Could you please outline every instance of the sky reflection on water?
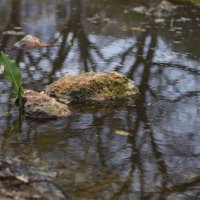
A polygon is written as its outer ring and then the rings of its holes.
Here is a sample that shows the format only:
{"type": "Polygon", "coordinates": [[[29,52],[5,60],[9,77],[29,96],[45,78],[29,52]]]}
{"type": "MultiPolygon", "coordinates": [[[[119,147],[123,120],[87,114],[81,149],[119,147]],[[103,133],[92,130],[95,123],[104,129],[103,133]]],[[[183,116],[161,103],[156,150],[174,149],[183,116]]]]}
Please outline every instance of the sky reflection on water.
{"type": "Polygon", "coordinates": [[[199,8],[180,6],[173,18],[173,27],[171,27],[172,17],[167,18],[165,23],[158,24],[151,18],[147,18],[141,15],[134,14],[131,10],[132,6],[139,5],[140,0],[134,3],[126,2],[106,2],[84,0],[58,1],[48,1],[0,0],[0,17],[2,22],[0,26],[0,48],[16,59],[22,72],[24,87],[40,91],[44,89],[45,85],[53,82],[65,74],[78,74],[89,71],[117,71],[122,72],[135,81],[139,88],[141,93],[135,103],[131,102],[112,108],[100,108],[96,110],[80,111],[65,119],[47,122],[39,122],[24,118],[22,125],[19,124],[17,108],[11,104],[10,83],[1,76],[0,81],[0,109],[1,113],[0,122],[0,128],[1,142],[6,155],[14,156],[18,155],[30,159],[39,158],[45,162],[50,171],[59,171],[58,181],[68,191],[72,199],[110,199],[118,199],[122,200],[135,199],[186,199],[199,198],[200,180],[199,176],[200,164],[199,160],[200,150],[199,146],[200,138],[199,126],[200,112],[200,64],[199,37],[200,31],[199,8]],[[17,32],[24,32],[24,34],[31,34],[50,42],[58,36],[61,44],[31,51],[24,51],[13,48],[13,44],[23,37],[17,32]],[[93,16],[97,13],[103,17],[107,17],[111,20],[106,24],[94,25],[88,22],[88,18],[93,16]],[[133,32],[128,29],[132,27],[144,27],[146,31],[133,32]],[[122,136],[115,134],[116,129],[128,132],[130,136],[122,136]],[[12,29],[16,34],[9,34],[12,29]]]}

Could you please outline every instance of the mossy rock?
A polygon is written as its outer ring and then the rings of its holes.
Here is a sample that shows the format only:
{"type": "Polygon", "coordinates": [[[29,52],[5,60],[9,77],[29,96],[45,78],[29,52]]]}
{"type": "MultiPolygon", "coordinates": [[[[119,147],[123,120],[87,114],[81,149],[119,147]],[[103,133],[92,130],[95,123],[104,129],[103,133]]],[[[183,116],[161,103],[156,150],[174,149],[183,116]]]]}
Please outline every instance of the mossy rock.
{"type": "Polygon", "coordinates": [[[40,119],[44,119],[59,118],[64,117],[70,115],[71,111],[69,110],[68,106],[63,104],[48,96],[42,92],[41,93],[30,90],[26,90],[25,89],[23,98],[24,100],[24,112],[25,116],[27,116],[31,118],[40,119]]]}
{"type": "Polygon", "coordinates": [[[56,100],[65,104],[81,102],[91,102],[89,101],[98,102],[102,102],[108,100],[120,99],[129,97],[134,96],[139,93],[139,89],[135,86],[134,82],[122,74],[115,72],[87,72],[89,73],[84,73],[78,76],[66,76],[51,84],[46,87],[45,92],[48,96],[54,97],[56,100]]]}

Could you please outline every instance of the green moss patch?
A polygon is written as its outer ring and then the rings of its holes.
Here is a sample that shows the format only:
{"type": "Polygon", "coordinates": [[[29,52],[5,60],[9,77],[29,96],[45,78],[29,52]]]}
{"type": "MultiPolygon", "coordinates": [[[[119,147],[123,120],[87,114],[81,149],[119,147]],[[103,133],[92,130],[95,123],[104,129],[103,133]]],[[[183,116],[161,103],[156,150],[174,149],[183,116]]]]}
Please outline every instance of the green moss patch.
{"type": "Polygon", "coordinates": [[[99,101],[106,100],[112,98],[112,99],[122,97],[124,97],[137,94],[139,92],[137,88],[132,81],[125,76],[121,74],[116,72],[100,73],[88,72],[90,73],[85,73],[78,76],[67,76],[48,86],[47,87],[45,92],[46,94],[55,98],[59,101],[65,103],[73,102],[94,101],[99,101]]]}

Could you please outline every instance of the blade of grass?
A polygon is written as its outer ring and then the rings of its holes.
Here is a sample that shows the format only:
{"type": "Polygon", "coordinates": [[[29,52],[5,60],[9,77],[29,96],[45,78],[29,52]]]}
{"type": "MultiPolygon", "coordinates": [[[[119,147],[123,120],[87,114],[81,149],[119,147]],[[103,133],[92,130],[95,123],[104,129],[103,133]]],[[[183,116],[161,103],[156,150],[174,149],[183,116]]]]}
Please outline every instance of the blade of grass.
{"type": "Polygon", "coordinates": [[[0,58],[0,64],[4,66],[4,71],[3,73],[5,77],[9,79],[12,83],[13,84],[12,91],[13,93],[17,93],[18,97],[19,104],[20,110],[23,107],[22,102],[23,88],[22,84],[21,75],[20,71],[15,61],[10,58],[9,56],[2,52],[1,51],[0,58]]]}

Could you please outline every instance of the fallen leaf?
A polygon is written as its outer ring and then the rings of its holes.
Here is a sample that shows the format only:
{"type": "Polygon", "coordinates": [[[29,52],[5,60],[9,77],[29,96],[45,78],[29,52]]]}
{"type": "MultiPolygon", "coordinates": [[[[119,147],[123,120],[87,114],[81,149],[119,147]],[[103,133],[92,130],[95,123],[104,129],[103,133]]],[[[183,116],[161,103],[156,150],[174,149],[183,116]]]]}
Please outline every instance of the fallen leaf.
{"type": "Polygon", "coordinates": [[[139,6],[134,8],[131,10],[139,14],[145,14],[147,12],[147,8],[143,6],[139,6]]]}
{"type": "Polygon", "coordinates": [[[115,133],[118,135],[128,136],[130,134],[128,132],[121,130],[115,130],[115,133]]]}
{"type": "Polygon", "coordinates": [[[5,31],[1,34],[6,35],[11,35],[22,36],[25,34],[23,33],[25,32],[21,31],[20,31],[9,30],[5,31]]]}
{"type": "Polygon", "coordinates": [[[141,27],[130,27],[129,30],[134,31],[138,31],[143,32],[147,30],[141,27]]]}
{"type": "Polygon", "coordinates": [[[165,21],[165,19],[159,18],[157,19],[155,19],[155,23],[164,23],[165,21]]]}
{"type": "Polygon", "coordinates": [[[22,174],[23,175],[17,176],[16,177],[17,179],[25,183],[28,183],[29,180],[28,177],[22,174]]]}

